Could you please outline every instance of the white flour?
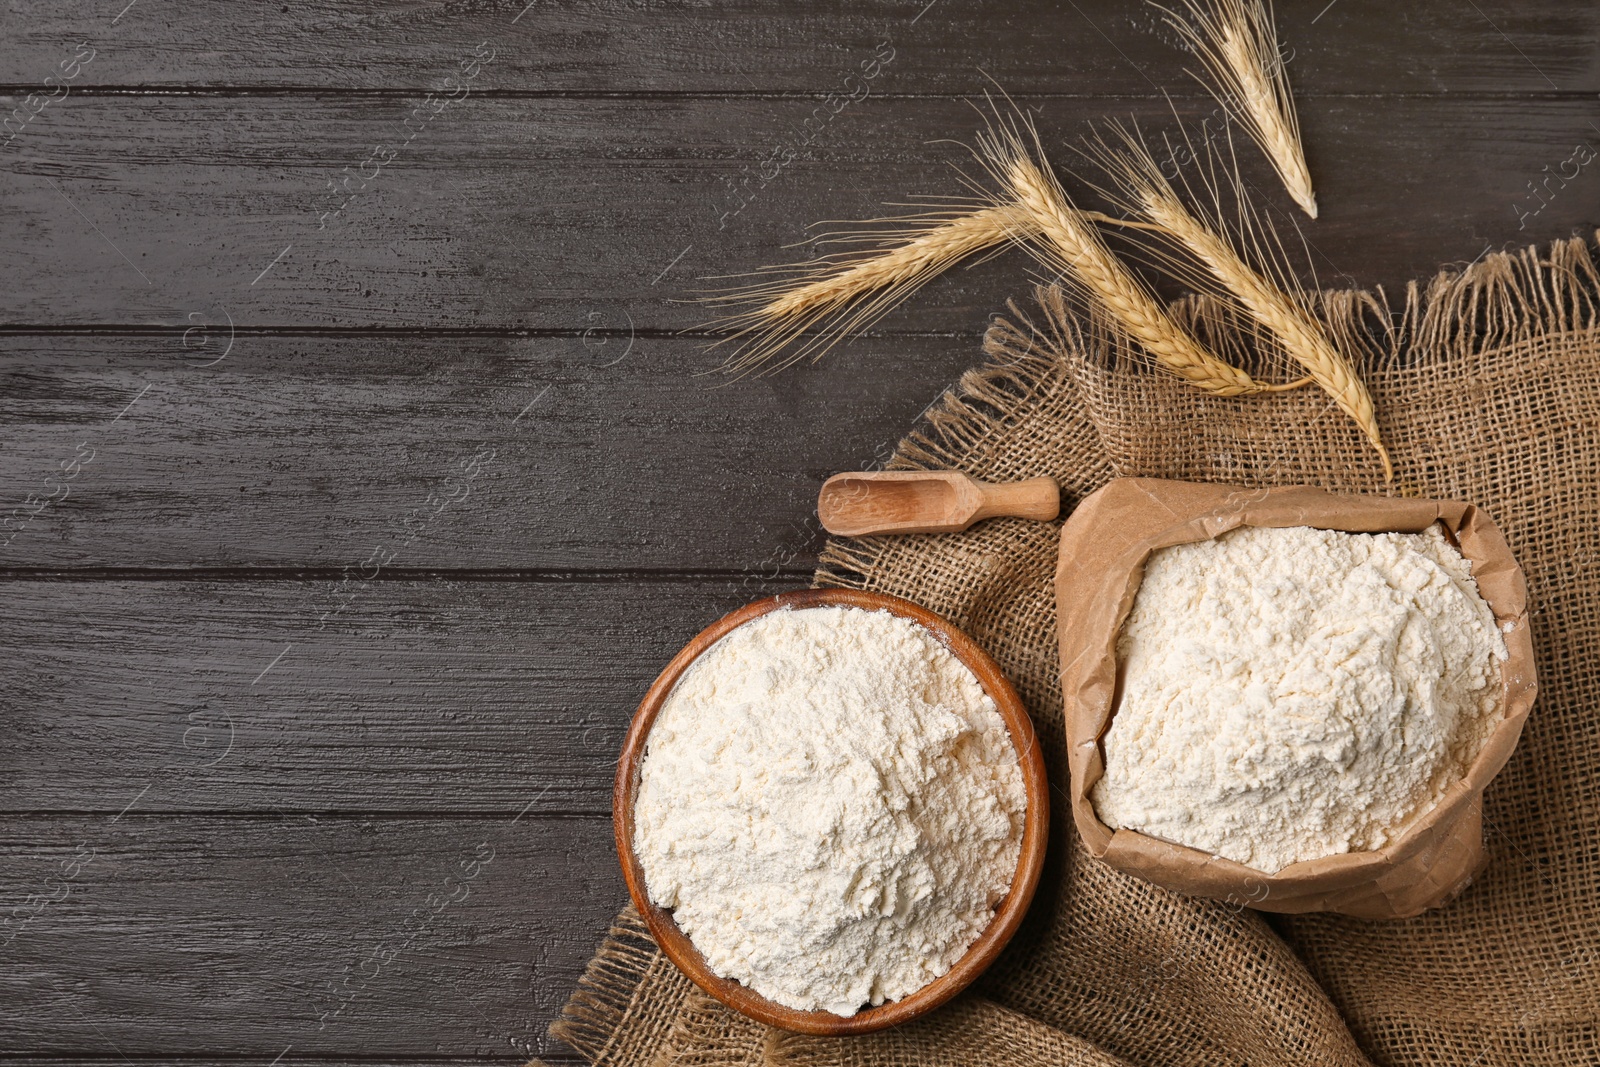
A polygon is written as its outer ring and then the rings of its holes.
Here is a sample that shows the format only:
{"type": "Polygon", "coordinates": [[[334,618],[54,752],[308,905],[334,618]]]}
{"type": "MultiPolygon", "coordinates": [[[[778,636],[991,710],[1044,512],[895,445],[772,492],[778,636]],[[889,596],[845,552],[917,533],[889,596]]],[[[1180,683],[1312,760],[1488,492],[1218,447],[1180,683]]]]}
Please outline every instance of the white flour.
{"type": "Polygon", "coordinates": [[[1507,656],[1503,638],[1462,557],[1436,526],[1420,534],[1350,534],[1305,528],[1237,530],[1216,540],[1170,547],[1153,555],[1118,644],[1124,693],[1104,743],[1107,770],[1090,795],[1101,821],[1201,849],[1272,874],[1297,860],[1377,848],[1435,804],[1448,784],[1463,774],[1500,718],[1500,662],[1507,656]]]}
{"type": "Polygon", "coordinates": [[[736,629],[699,657],[674,688],[651,731],[635,808],[634,842],[652,901],[668,909],[713,970],[787,1007],[852,1015],[864,1006],[905,997],[946,972],[987,925],[1016,872],[1025,805],[1020,767],[1003,722],[971,671],[922,627],[887,612],[825,607],[768,613],[736,629]]]}

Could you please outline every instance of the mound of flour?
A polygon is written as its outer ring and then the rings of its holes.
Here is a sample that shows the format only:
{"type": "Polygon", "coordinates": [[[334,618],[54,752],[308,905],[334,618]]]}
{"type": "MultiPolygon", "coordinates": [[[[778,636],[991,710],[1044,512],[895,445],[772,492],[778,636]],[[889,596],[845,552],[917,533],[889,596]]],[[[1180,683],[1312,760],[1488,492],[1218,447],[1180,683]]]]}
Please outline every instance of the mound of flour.
{"type": "Polygon", "coordinates": [[[773,611],[736,629],[699,657],[674,688],[651,729],[635,806],[634,846],[653,902],[668,909],[713,970],[784,1006],[850,1016],[865,1006],[905,997],[945,973],[985,928],[1016,871],[1025,806],[1020,766],[1002,719],[970,670],[921,626],[886,612],[844,607],[773,611]]]}
{"type": "Polygon", "coordinates": [[[1507,656],[1504,641],[1464,559],[1436,526],[1420,534],[1353,534],[1304,528],[1242,528],[1214,540],[1170,547],[1153,554],[1118,643],[1124,694],[1103,743],[1107,769],[1090,793],[1101,821],[1207,851],[1271,874],[1298,860],[1380,847],[1438,801],[1448,785],[1462,776],[1500,719],[1500,663],[1507,656]]]}

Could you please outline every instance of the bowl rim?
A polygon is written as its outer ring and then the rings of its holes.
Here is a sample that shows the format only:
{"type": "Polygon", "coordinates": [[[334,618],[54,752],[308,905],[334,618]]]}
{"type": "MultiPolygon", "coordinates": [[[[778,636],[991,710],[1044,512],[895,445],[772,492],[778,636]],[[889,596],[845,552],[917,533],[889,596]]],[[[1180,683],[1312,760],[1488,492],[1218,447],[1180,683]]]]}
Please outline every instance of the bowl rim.
{"type": "Polygon", "coordinates": [[[619,859],[631,899],[661,951],[699,988],[734,1010],[764,1024],[793,1032],[824,1036],[863,1034],[904,1023],[943,1005],[977,978],[993,961],[1019,928],[1038,886],[1048,839],[1049,785],[1032,721],[1018,694],[995,661],[966,633],[926,608],[898,597],[869,591],[833,588],[790,591],[758,600],[723,616],[695,636],[666,666],[647,691],[632,720],[619,757],[613,793],[614,832],[619,859]],[[774,1003],[739,982],[715,975],[667,910],[650,902],[642,868],[632,846],[634,805],[649,732],[677,681],[702,653],[734,629],[774,610],[843,606],[886,611],[921,624],[974,673],[1006,725],[1021,768],[1026,800],[1023,831],[1016,872],[990,923],[946,973],[910,995],[845,1017],[824,1011],[801,1011],[774,1003]]]}

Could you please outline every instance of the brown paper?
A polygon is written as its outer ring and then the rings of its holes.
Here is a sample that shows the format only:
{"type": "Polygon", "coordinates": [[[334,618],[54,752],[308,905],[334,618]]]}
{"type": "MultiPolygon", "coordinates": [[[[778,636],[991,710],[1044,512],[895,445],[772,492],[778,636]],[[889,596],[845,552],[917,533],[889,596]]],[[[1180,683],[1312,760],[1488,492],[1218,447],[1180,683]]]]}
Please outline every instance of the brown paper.
{"type": "Polygon", "coordinates": [[[1178,892],[1275,912],[1331,911],[1369,919],[1409,917],[1448,901],[1465,887],[1483,863],[1481,804],[1483,790],[1509,759],[1536,696],[1536,681],[1524,575],[1490,516],[1463,502],[1340,495],[1307,486],[1260,490],[1154,479],[1117,479],[1084,499],[1063,529],[1056,578],[1058,624],[1074,818],[1087,849],[1114,867],[1178,892]],[[1304,526],[1354,532],[1418,532],[1439,521],[1455,538],[1503,632],[1508,654],[1502,668],[1504,717],[1461,782],[1395,840],[1382,849],[1301,861],[1271,876],[1224,858],[1125,829],[1113,830],[1099,820],[1088,796],[1105,769],[1101,741],[1114,716],[1118,695],[1117,638],[1135,597],[1148,556],[1158,548],[1212,538],[1241,526],[1273,527],[1304,526]]]}

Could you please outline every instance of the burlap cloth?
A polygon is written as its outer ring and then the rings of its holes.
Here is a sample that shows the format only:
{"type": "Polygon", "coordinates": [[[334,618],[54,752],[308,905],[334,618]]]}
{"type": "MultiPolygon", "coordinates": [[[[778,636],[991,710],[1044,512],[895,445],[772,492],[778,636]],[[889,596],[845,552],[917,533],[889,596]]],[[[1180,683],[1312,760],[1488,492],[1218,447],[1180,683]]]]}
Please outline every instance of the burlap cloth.
{"type": "MultiPolygon", "coordinates": [[[[1061,790],[1065,772],[1052,583],[1060,525],[993,519],[964,534],[833,541],[815,580],[908,596],[953,620],[986,646],[1014,680],[1036,719],[1058,792],[1049,864],[1027,924],[978,986],[929,1018],[879,1035],[835,1040],[769,1032],[700,995],[656,950],[631,910],[623,912],[553,1032],[594,1063],[626,1067],[776,1063],[879,1067],[920,1064],[1225,1065],[1451,1064],[1466,1067],[1600,1064],[1600,549],[1600,276],[1583,241],[1488,260],[1409,291],[1397,317],[1379,294],[1328,293],[1321,307],[1346,351],[1359,354],[1398,468],[1396,491],[1478,502],[1499,522],[1530,580],[1541,695],[1517,752],[1484,799],[1488,869],[1452,903],[1414,919],[1376,923],[1322,914],[1269,917],[1227,904],[1187,899],[1116,872],[1082,851],[1061,790]]],[[[1308,483],[1339,491],[1385,491],[1373,455],[1349,422],[1312,389],[1255,400],[1212,399],[1146,366],[1115,332],[1042,290],[1037,307],[996,320],[985,342],[991,365],[967,375],[899,449],[891,466],[956,468],[993,481],[1051,474],[1065,487],[1068,505],[1114,476],[1141,475],[1259,485],[1308,483]]],[[[1232,358],[1258,371],[1251,345],[1217,309],[1189,303],[1178,310],[1232,358]]]]}

